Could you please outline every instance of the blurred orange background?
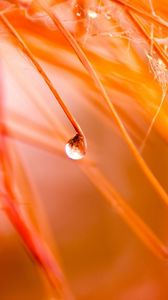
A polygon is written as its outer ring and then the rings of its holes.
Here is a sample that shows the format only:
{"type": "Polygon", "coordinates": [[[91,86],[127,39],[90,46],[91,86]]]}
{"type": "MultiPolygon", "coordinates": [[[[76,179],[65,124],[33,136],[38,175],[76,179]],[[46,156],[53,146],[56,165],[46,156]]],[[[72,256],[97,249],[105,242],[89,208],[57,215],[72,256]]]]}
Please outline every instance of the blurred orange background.
{"type": "MultiPolygon", "coordinates": [[[[166,246],[168,237],[167,230],[168,209],[144,174],[120,132],[100,92],[70,45],[37,1],[29,1],[26,6],[24,1],[1,1],[0,9],[23,39],[35,58],[43,68],[66,105],[80,125],[85,135],[88,145],[86,157],[80,161],[73,161],[66,156],[64,149],[66,143],[76,133],[41,76],[19,46],[18,42],[1,21],[0,26],[0,58],[1,90],[4,103],[5,125],[7,129],[6,142],[13,166],[9,171],[16,204],[23,218],[32,224],[44,239],[61,266],[69,289],[76,300],[166,300],[168,296],[167,279],[168,274],[167,261],[158,257],[143,243],[123,219],[118,208],[111,204],[100,191],[99,187],[106,188],[100,180],[95,185],[87,174],[91,165],[92,170],[99,170],[121,197],[153,231],[166,246]]],[[[153,22],[148,15],[152,15],[150,2],[134,0],[125,1],[129,6],[124,6],[115,1],[70,1],[48,1],[48,5],[74,37],[81,47],[97,73],[130,136],[144,160],[163,188],[168,192],[167,101],[167,86],[168,74],[166,62],[167,58],[167,20],[168,10],[166,0],[152,2],[157,18],[153,22]],[[142,151],[140,149],[150,125],[156,113],[164,94],[163,104],[142,151]],[[134,12],[133,7],[148,14],[138,18],[137,24],[127,12],[134,12]],[[160,46],[160,54],[150,38],[153,23],[154,42],[160,46]],[[139,24],[147,31],[145,36],[139,24]]],[[[0,215],[0,300],[53,300],[57,298],[47,282],[44,272],[39,271],[38,264],[28,251],[18,233],[5,213],[2,202],[2,209],[0,215]]]]}

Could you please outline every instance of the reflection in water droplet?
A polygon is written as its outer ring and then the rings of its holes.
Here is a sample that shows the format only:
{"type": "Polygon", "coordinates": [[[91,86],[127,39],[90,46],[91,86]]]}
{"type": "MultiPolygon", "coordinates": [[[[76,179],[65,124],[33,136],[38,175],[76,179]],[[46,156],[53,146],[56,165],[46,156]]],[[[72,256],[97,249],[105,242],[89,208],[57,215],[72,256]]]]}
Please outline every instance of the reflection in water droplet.
{"type": "Polygon", "coordinates": [[[68,157],[74,160],[79,160],[83,158],[85,156],[86,152],[86,143],[82,135],[76,134],[74,137],[69,140],[65,147],[65,151],[68,157]]]}

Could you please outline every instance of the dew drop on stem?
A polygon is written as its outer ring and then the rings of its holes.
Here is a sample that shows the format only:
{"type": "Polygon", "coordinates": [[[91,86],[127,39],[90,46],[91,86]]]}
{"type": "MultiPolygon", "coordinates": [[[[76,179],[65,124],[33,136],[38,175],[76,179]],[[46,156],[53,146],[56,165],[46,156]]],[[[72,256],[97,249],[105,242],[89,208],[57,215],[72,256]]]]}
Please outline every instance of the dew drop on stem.
{"type": "Polygon", "coordinates": [[[83,136],[79,134],[76,134],[74,137],[69,140],[65,146],[65,151],[67,155],[70,159],[76,160],[80,160],[81,159],[85,156],[86,152],[86,142],[83,136]]]}

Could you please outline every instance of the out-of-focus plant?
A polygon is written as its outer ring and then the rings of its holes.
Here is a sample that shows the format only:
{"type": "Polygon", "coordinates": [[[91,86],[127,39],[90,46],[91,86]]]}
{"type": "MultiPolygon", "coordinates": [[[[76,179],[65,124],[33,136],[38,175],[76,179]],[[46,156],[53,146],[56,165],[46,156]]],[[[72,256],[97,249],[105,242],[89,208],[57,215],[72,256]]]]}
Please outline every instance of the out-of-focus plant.
{"type": "MultiPolygon", "coordinates": [[[[165,262],[168,252],[165,242],[161,241],[167,238],[166,225],[166,210],[168,202],[167,161],[167,87],[168,77],[167,34],[168,24],[166,20],[167,12],[166,0],[161,3],[117,0],[77,1],[34,1],[0,1],[0,25],[1,41],[0,54],[1,64],[0,73],[1,95],[1,128],[2,214],[6,215],[18,233],[34,261],[42,268],[50,284],[42,293],[40,297],[56,299],[154,299],[159,300],[166,299],[167,295],[165,280],[167,272],[165,262]],[[139,273],[146,273],[146,265],[136,261],[137,257],[142,261],[147,262],[150,272],[145,276],[139,273]],[[57,242],[62,263],[53,245],[57,242]],[[119,218],[109,213],[111,206],[119,218]],[[46,151],[48,157],[41,153],[42,149],[46,151]],[[56,204],[48,199],[55,199],[56,192],[56,204]],[[31,147],[38,149],[36,154],[31,147]],[[50,222],[46,221],[47,216],[51,218],[50,222]],[[68,199],[70,207],[65,203],[68,199]],[[36,172],[40,174],[35,179],[36,172]],[[120,220],[125,221],[121,226],[120,220]],[[135,233],[130,239],[131,232],[135,233]]],[[[25,291],[12,296],[4,290],[3,299],[26,299],[25,291]]],[[[31,300],[38,298],[33,291],[27,296],[31,300]]],[[[34,290],[39,291],[34,284],[34,290]]]]}

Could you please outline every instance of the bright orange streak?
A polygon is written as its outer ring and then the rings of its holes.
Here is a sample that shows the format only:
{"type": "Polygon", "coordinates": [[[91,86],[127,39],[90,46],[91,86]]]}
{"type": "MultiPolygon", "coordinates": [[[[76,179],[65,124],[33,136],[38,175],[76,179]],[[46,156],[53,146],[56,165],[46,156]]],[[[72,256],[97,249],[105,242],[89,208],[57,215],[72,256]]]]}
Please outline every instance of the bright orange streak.
{"type": "Polygon", "coordinates": [[[52,11],[48,5],[42,0],[38,0],[39,4],[41,4],[41,6],[46,12],[50,17],[54,23],[58,28],[72,47],[74,50],[79,59],[94,81],[98,87],[102,95],[110,110],[113,117],[116,122],[121,133],[123,137],[130,149],[134,157],[145,175],[155,190],[164,202],[168,205],[168,195],[162,186],[152,172],[138,151],[127,131],[124,126],[118,114],[107,93],[96,72],[87,58],[85,54],[75,39],[71,34],[64,26],[54,13],[52,11]]]}

